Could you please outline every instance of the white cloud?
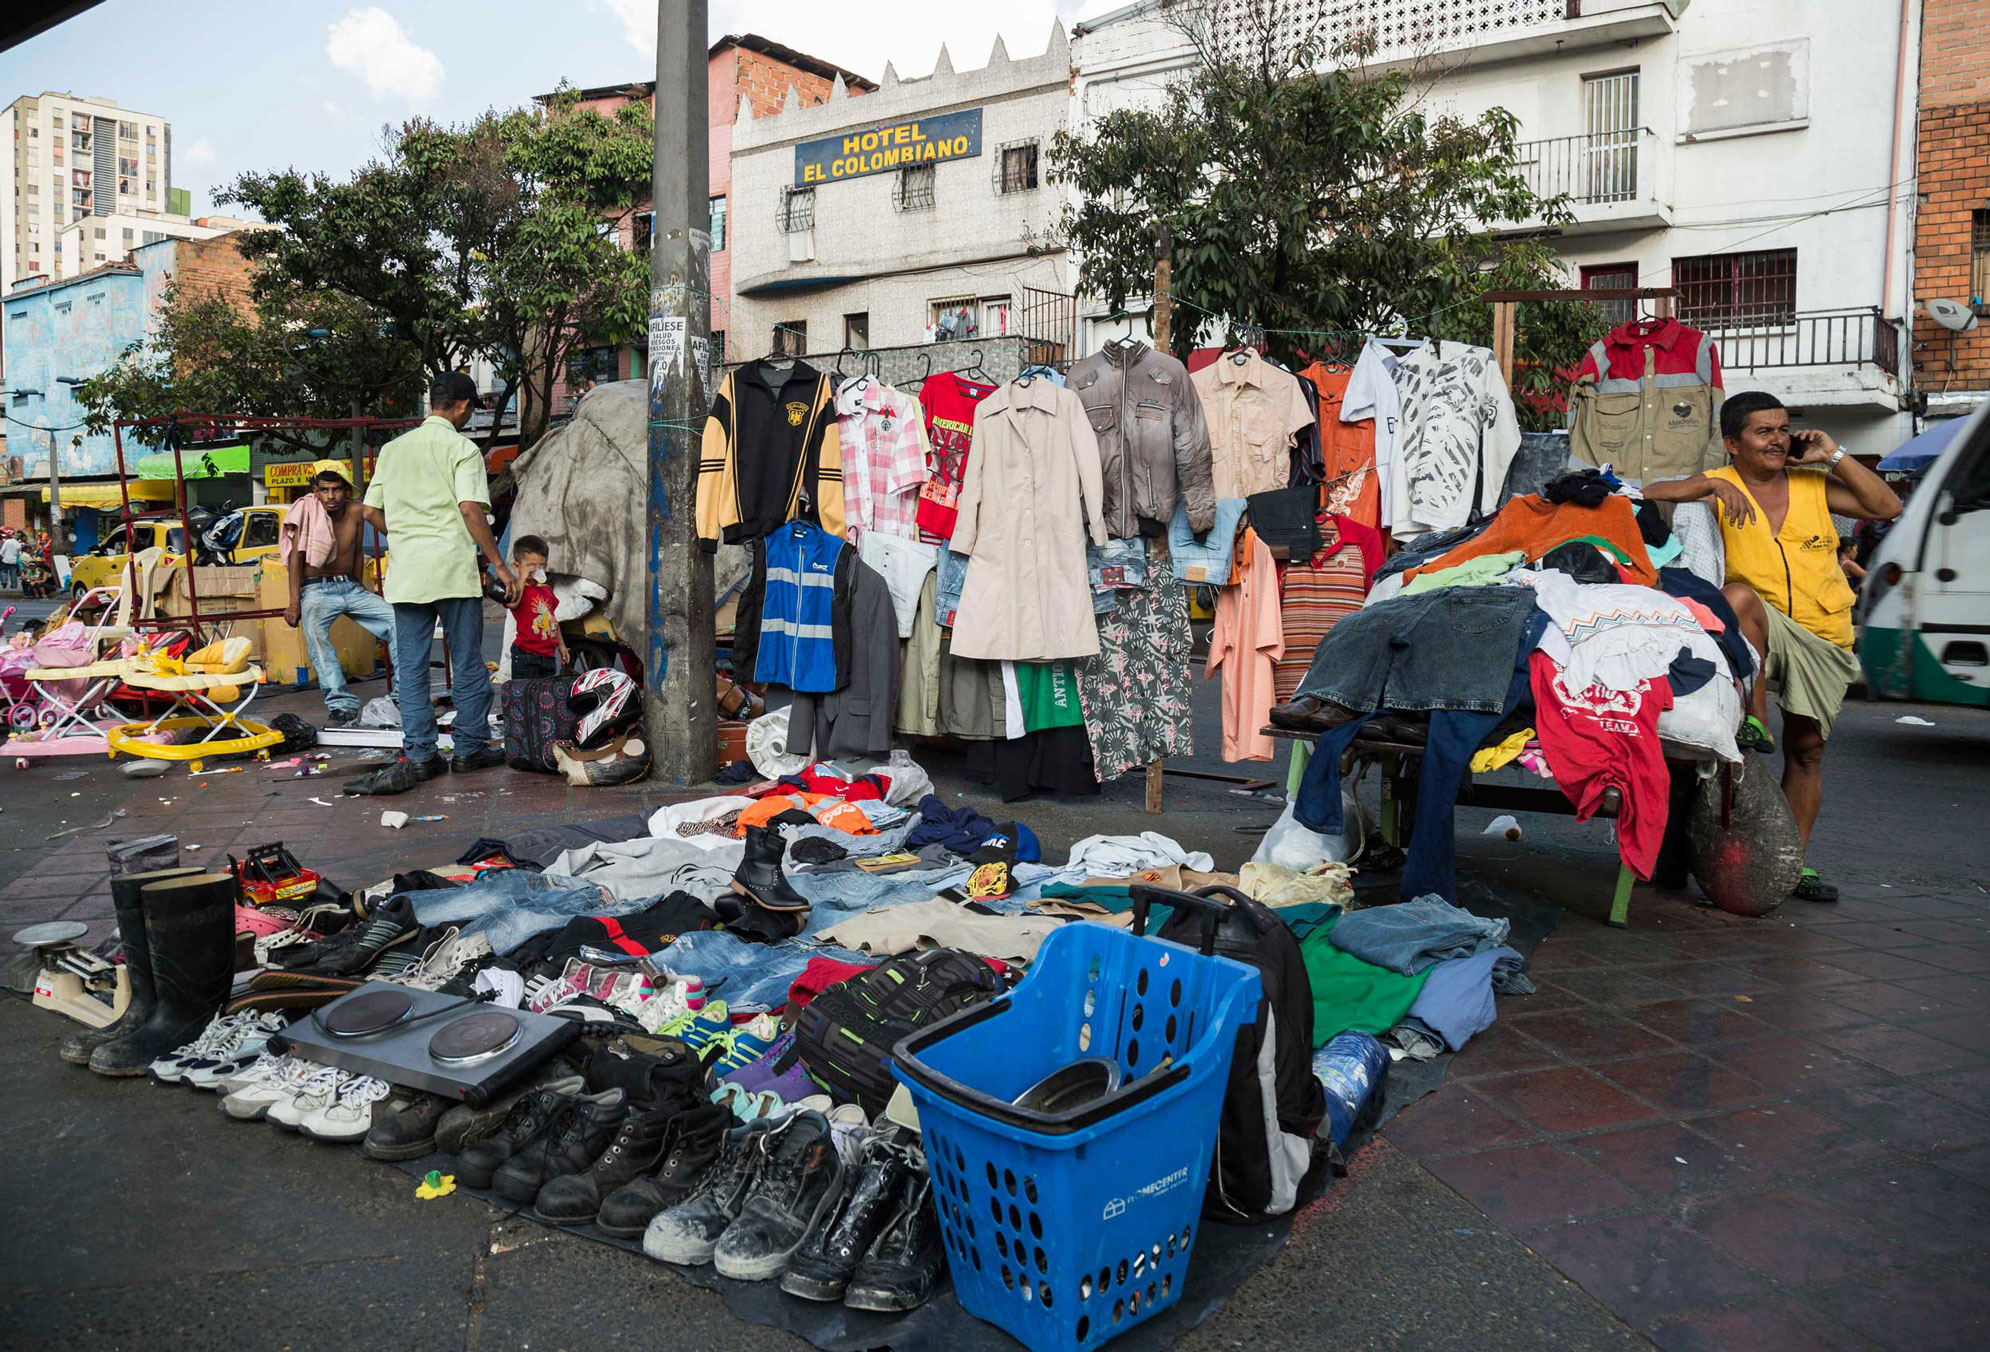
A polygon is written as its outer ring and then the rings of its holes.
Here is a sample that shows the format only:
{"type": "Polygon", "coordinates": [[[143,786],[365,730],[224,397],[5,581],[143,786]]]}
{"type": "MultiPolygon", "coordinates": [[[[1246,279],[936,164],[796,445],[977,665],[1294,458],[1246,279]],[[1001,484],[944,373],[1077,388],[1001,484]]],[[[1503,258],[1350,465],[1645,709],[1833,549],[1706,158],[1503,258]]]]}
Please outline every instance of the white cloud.
{"type": "Polygon", "coordinates": [[[374,95],[422,106],[437,99],[444,76],[443,63],[434,53],[416,44],[393,16],[376,6],[351,11],[327,28],[326,55],[335,67],[359,77],[374,95]]]}
{"type": "Polygon", "coordinates": [[[620,23],[625,37],[631,47],[653,67],[658,12],[655,0],[588,0],[587,8],[594,12],[608,12],[620,23]]]}
{"type": "Polygon", "coordinates": [[[322,103],[323,111],[329,116],[337,116],[339,112],[339,108],[337,104],[331,101],[326,101],[322,103]]]}
{"type": "Polygon", "coordinates": [[[181,160],[188,168],[199,169],[211,167],[216,161],[216,151],[210,142],[204,138],[196,138],[181,153],[181,160]]]}

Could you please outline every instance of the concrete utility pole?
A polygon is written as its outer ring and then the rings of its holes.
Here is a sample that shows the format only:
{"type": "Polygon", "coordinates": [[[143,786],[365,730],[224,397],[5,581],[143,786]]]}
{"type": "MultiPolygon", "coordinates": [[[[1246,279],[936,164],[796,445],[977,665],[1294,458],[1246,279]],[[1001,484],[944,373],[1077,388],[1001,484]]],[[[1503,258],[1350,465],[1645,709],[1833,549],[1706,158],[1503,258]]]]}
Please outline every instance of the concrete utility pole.
{"type": "Polygon", "coordinates": [[[646,524],[649,579],[645,725],[660,776],[679,784],[704,783],[715,773],[717,735],[712,560],[697,545],[694,500],[700,441],[711,390],[707,82],[708,0],[659,0],[648,352],[650,477],[646,524]]]}

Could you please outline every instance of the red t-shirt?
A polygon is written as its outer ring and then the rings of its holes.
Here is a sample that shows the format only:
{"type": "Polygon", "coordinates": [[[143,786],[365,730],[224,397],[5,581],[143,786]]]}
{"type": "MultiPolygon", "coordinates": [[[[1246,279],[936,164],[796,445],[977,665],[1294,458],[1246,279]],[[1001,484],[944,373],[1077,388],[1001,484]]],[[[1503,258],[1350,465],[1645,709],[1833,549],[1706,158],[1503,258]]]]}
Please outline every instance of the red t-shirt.
{"type": "Polygon", "coordinates": [[[516,622],[515,647],[524,652],[542,656],[552,656],[559,651],[559,628],[554,616],[557,604],[555,592],[549,585],[526,584],[519,602],[510,610],[516,622]]]}
{"type": "Polygon", "coordinates": [[[1656,729],[1658,717],[1675,702],[1670,685],[1664,676],[1642,683],[1637,691],[1615,692],[1597,684],[1576,696],[1565,689],[1560,668],[1545,652],[1530,655],[1530,678],[1536,706],[1536,731],[1544,754],[1560,788],[1576,808],[1579,822],[1595,814],[1608,787],[1618,787],[1622,797],[1617,829],[1621,858],[1639,878],[1648,880],[1666,829],[1669,801],[1669,777],[1656,729]]]}
{"type": "Polygon", "coordinates": [[[916,517],[924,539],[943,542],[950,539],[957,520],[956,499],[964,478],[972,437],[975,407],[1000,386],[973,383],[952,372],[942,372],[925,379],[918,396],[924,412],[931,448],[928,485],[922,489],[916,517]]]}

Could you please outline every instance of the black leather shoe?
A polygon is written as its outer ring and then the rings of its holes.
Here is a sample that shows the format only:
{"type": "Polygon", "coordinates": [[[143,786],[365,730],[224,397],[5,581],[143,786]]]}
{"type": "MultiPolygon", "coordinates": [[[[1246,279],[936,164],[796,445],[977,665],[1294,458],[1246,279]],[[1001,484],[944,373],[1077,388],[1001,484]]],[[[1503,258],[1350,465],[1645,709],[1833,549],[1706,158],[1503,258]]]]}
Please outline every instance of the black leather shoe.
{"type": "Polygon", "coordinates": [[[556,1080],[519,1098],[495,1133],[466,1147],[457,1158],[455,1177],[466,1187],[488,1188],[496,1172],[518,1152],[543,1135],[571,1097],[581,1091],[582,1077],[575,1075],[556,1080]]]}
{"type": "Polygon", "coordinates": [[[567,1103],[556,1120],[545,1132],[494,1171],[492,1189],[511,1202],[532,1203],[546,1184],[559,1177],[584,1171],[606,1150],[629,1113],[626,1097],[620,1089],[610,1089],[597,1094],[579,1094],[567,1103]]]}
{"type": "Polygon", "coordinates": [[[670,1122],[683,1111],[680,1102],[673,1097],[625,1119],[607,1148],[584,1171],[554,1178],[547,1182],[536,1197],[535,1213],[540,1220],[557,1225],[584,1225],[596,1220],[606,1197],[636,1178],[657,1168],[664,1154],[670,1122]]]}
{"type": "Polygon", "coordinates": [[[469,755],[453,757],[448,763],[449,770],[455,773],[467,773],[504,765],[506,761],[502,748],[486,745],[469,755]]]}
{"type": "Polygon", "coordinates": [[[873,1245],[850,1282],[843,1302],[850,1308],[879,1312],[902,1312],[917,1308],[931,1296],[942,1268],[943,1252],[939,1224],[928,1178],[922,1172],[909,1179],[903,1187],[901,1204],[873,1245]]]}
{"type": "Polygon", "coordinates": [[[369,774],[345,783],[342,787],[344,793],[359,796],[389,796],[410,791],[420,783],[433,779],[447,771],[449,762],[438,754],[423,762],[414,762],[402,757],[369,774]]]}
{"type": "Polygon", "coordinates": [[[1269,720],[1274,726],[1301,731],[1325,731],[1354,717],[1354,712],[1333,702],[1312,695],[1301,695],[1288,704],[1273,706],[1269,712],[1269,720]]]}
{"type": "Polygon", "coordinates": [[[733,1118],[728,1109],[704,1102],[686,1109],[668,1121],[662,1163],[655,1173],[639,1177],[613,1191],[602,1201],[596,1223],[603,1232],[619,1239],[640,1239],[656,1215],[682,1202],[718,1158],[733,1118]]]}
{"type": "Polygon", "coordinates": [[[828,1302],[841,1300],[855,1271],[885,1225],[891,1219],[911,1170],[901,1147],[881,1138],[868,1143],[863,1168],[795,1254],[780,1281],[782,1291],[805,1299],[828,1302]]]}
{"type": "Polygon", "coordinates": [[[804,928],[811,904],[787,882],[782,869],[785,840],[776,825],[748,826],[742,860],[731,885],[734,896],[717,898],[714,905],[726,927],[769,939],[790,938],[804,928]]]}

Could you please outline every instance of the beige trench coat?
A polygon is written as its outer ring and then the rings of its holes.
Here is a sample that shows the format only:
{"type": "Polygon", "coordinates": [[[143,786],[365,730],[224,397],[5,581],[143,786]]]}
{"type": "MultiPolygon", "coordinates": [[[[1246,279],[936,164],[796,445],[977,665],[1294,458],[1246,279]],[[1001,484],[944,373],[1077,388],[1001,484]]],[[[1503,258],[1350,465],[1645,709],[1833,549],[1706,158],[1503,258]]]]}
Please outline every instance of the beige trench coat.
{"type": "Polygon", "coordinates": [[[1046,661],[1094,655],[1100,650],[1087,572],[1086,543],[1106,543],[1101,465],[1096,439],[1078,395],[1040,377],[1024,385],[1012,381],[976,406],[973,439],[950,550],[970,556],[951,646],[953,656],[989,660],[1046,661]]]}

